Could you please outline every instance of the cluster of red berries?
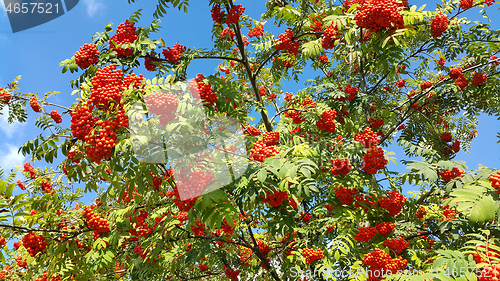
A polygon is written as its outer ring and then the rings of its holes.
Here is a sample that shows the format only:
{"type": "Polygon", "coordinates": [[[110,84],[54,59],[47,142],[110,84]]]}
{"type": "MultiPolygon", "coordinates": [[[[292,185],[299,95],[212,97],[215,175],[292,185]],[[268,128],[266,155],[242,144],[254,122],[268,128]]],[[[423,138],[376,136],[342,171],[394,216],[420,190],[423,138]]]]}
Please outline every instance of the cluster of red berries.
{"type": "Polygon", "coordinates": [[[426,212],[426,209],[422,206],[421,205],[419,209],[415,214],[415,216],[420,219],[421,219],[425,216],[426,212]]]}
{"type": "Polygon", "coordinates": [[[264,140],[259,140],[254,143],[252,148],[250,152],[250,159],[261,162],[263,162],[266,158],[277,155],[279,152],[277,147],[275,146],[268,146],[262,141],[264,140]]]}
{"type": "Polygon", "coordinates": [[[488,179],[491,183],[493,188],[495,188],[496,189],[498,194],[500,194],[500,171],[497,171],[497,172],[490,175],[488,179]]]}
{"type": "Polygon", "coordinates": [[[222,17],[226,14],[220,9],[220,5],[216,4],[215,4],[212,9],[211,12],[211,16],[214,22],[218,23],[220,24],[222,20],[222,17]]]}
{"type": "Polygon", "coordinates": [[[119,104],[123,95],[121,88],[123,85],[123,74],[120,69],[116,69],[116,64],[112,64],[97,70],[96,75],[91,79],[92,85],[91,95],[89,99],[96,108],[101,109],[105,109],[109,108],[110,104],[110,100],[114,100],[115,102],[119,104]]]}
{"type": "Polygon", "coordinates": [[[452,140],[452,134],[449,132],[445,132],[441,134],[440,137],[442,141],[447,142],[451,142],[452,140]]]}
{"type": "Polygon", "coordinates": [[[384,123],[383,119],[378,118],[372,119],[371,119],[366,122],[369,123],[371,128],[375,130],[375,129],[379,129],[384,123]]]}
{"type": "Polygon", "coordinates": [[[321,43],[324,49],[326,50],[331,49],[335,47],[335,42],[339,37],[342,34],[336,31],[338,31],[337,25],[333,22],[332,21],[331,25],[326,28],[324,32],[324,37],[321,43]]]}
{"type": "Polygon", "coordinates": [[[324,256],[321,249],[315,250],[307,248],[303,248],[305,249],[302,249],[302,253],[306,260],[306,264],[310,264],[324,257],[324,256]]]}
{"type": "Polygon", "coordinates": [[[324,54],[318,57],[318,61],[322,63],[322,64],[326,64],[328,61],[328,57],[324,54]]]}
{"type": "Polygon", "coordinates": [[[7,244],[6,239],[4,237],[0,236],[0,248],[7,244]]]}
{"type": "Polygon", "coordinates": [[[291,109],[293,110],[287,110],[285,113],[285,117],[290,118],[291,118],[293,123],[298,124],[299,124],[306,120],[305,119],[302,115],[300,111],[295,110],[291,109]]]}
{"type": "Polygon", "coordinates": [[[25,189],[26,191],[26,189],[25,185],[20,181],[22,180],[18,180],[16,183],[20,188],[20,189],[24,191],[25,189]]]}
{"type": "Polygon", "coordinates": [[[96,240],[101,234],[102,233],[109,233],[110,231],[109,227],[109,223],[106,218],[102,218],[90,208],[86,207],[82,213],[82,217],[86,220],[87,226],[91,229],[95,231],[93,235],[96,240]]]}
{"type": "Polygon", "coordinates": [[[358,87],[351,87],[351,86],[349,83],[345,88],[345,90],[344,90],[346,94],[350,94],[348,95],[350,96],[343,98],[349,101],[352,101],[355,97],[357,94],[359,90],[358,87]]]}
{"type": "Polygon", "coordinates": [[[0,102],[4,104],[8,104],[10,102],[11,98],[11,97],[10,93],[7,93],[4,89],[0,87],[0,102]]]}
{"type": "Polygon", "coordinates": [[[281,205],[283,201],[288,200],[289,200],[289,197],[287,191],[279,192],[281,191],[275,190],[274,193],[270,193],[266,191],[267,195],[262,201],[262,203],[269,203],[269,205],[273,207],[277,207],[281,205]]]}
{"type": "Polygon", "coordinates": [[[49,193],[55,194],[54,193],[56,192],[52,190],[52,185],[50,181],[51,180],[46,180],[41,183],[41,188],[44,192],[49,193]]]}
{"type": "Polygon", "coordinates": [[[325,130],[325,131],[330,133],[335,131],[336,127],[335,121],[334,120],[337,116],[335,109],[330,109],[324,112],[323,112],[320,118],[316,123],[316,126],[321,130],[325,130]]]}
{"type": "Polygon", "coordinates": [[[449,205],[446,205],[443,211],[443,215],[445,216],[445,221],[450,221],[450,220],[455,218],[457,214],[456,210],[451,209],[450,210],[449,205]]]}
{"type": "Polygon", "coordinates": [[[385,197],[383,198],[378,201],[380,207],[386,209],[389,213],[390,216],[395,216],[400,213],[402,207],[407,199],[404,195],[400,194],[398,191],[394,190],[394,191],[389,192],[388,191],[389,197],[385,197]]]}
{"type": "Polygon", "coordinates": [[[41,112],[41,107],[38,103],[38,100],[36,95],[33,95],[30,100],[30,105],[33,110],[33,111],[38,113],[41,112]]]}
{"type": "Polygon", "coordinates": [[[450,77],[455,80],[455,84],[460,87],[461,90],[463,90],[468,86],[468,82],[466,78],[463,75],[461,67],[454,67],[456,68],[452,68],[449,74],[450,77]]]}
{"type": "Polygon", "coordinates": [[[162,51],[163,54],[168,61],[175,64],[179,63],[182,53],[186,50],[186,47],[178,43],[177,43],[172,47],[174,48],[168,47],[162,51]]]}
{"type": "Polygon", "coordinates": [[[461,170],[458,168],[457,167],[453,167],[451,171],[448,169],[446,169],[445,171],[438,173],[445,182],[449,182],[465,173],[465,171],[461,170]]]}
{"type": "Polygon", "coordinates": [[[25,163],[23,167],[24,167],[23,171],[26,172],[28,172],[30,174],[30,178],[32,179],[36,179],[36,175],[37,173],[35,169],[31,165],[28,161],[27,163],[25,163]]]}
{"type": "Polygon", "coordinates": [[[336,197],[339,199],[342,204],[346,205],[350,205],[353,201],[354,197],[356,194],[358,190],[355,188],[351,189],[340,186],[341,187],[335,187],[334,189],[336,197]]]}
{"type": "Polygon", "coordinates": [[[81,49],[75,53],[75,61],[78,66],[83,69],[85,69],[94,64],[98,62],[98,57],[100,53],[98,50],[97,46],[94,44],[84,44],[84,46],[79,48],[81,49]]]}
{"type": "Polygon", "coordinates": [[[233,40],[236,35],[234,31],[233,30],[229,28],[225,28],[225,29],[221,31],[221,33],[220,37],[225,39],[228,40],[233,40]],[[229,36],[226,35],[230,34],[229,35],[229,36]]]}
{"type": "Polygon", "coordinates": [[[359,142],[363,144],[364,148],[370,148],[375,146],[381,141],[378,137],[377,133],[376,133],[372,131],[371,127],[367,127],[362,133],[355,134],[354,139],[354,140],[359,142]]]}
{"type": "Polygon", "coordinates": [[[474,72],[473,77],[473,79],[471,83],[476,86],[478,86],[482,84],[487,81],[487,75],[478,72],[474,72]]]}
{"type": "Polygon", "coordinates": [[[401,88],[405,86],[406,82],[406,79],[405,81],[402,77],[400,80],[396,82],[396,86],[397,84],[398,88],[401,88]]]}
{"type": "Polygon", "coordinates": [[[264,34],[264,28],[262,24],[260,24],[251,29],[250,29],[248,33],[248,37],[252,38],[253,37],[263,36],[264,34]]]}
{"type": "Polygon", "coordinates": [[[313,109],[316,105],[315,101],[311,98],[309,97],[307,97],[303,100],[302,105],[305,109],[313,109]]]}
{"type": "Polygon", "coordinates": [[[191,229],[194,234],[197,235],[201,236],[204,235],[205,231],[204,225],[201,221],[197,220],[195,220],[195,222],[196,226],[192,225],[191,224],[191,229]]]}
{"type": "Polygon", "coordinates": [[[49,278],[47,270],[46,272],[45,270],[41,278],[37,278],[33,281],[61,281],[62,279],[63,278],[57,275],[54,275],[49,278]]]}
{"type": "Polygon", "coordinates": [[[266,146],[271,146],[279,144],[280,138],[279,132],[265,132],[263,135],[263,141],[266,146]]]}
{"type": "Polygon", "coordinates": [[[148,216],[147,212],[143,210],[137,211],[139,210],[134,210],[134,212],[135,213],[124,216],[130,221],[130,225],[134,226],[133,227],[132,229],[126,231],[128,232],[133,236],[137,238],[139,238],[139,236],[147,237],[153,232],[154,228],[155,227],[148,227],[147,221],[146,220],[148,216]],[[138,214],[136,215],[134,217],[134,214],[138,214]]]}
{"type": "Polygon", "coordinates": [[[50,113],[51,118],[53,119],[56,124],[57,122],[57,124],[62,122],[64,120],[60,117],[62,116],[56,111],[58,110],[52,110],[50,113]]]}
{"type": "Polygon", "coordinates": [[[242,266],[249,266],[250,264],[250,258],[254,252],[249,248],[243,247],[245,246],[238,245],[239,251],[239,253],[238,253],[240,257],[242,262],[243,262],[242,266]]]}
{"type": "Polygon", "coordinates": [[[230,279],[234,281],[238,281],[238,277],[240,272],[239,270],[235,270],[228,268],[227,269],[225,265],[223,268],[226,276],[230,279]]]}
{"type": "Polygon", "coordinates": [[[422,82],[420,85],[421,90],[423,91],[427,89],[432,87],[433,85],[431,81],[424,81],[426,82],[422,82]]]}
{"type": "Polygon", "coordinates": [[[92,116],[93,105],[88,101],[84,103],[79,103],[74,110],[70,112],[71,116],[71,124],[70,126],[73,136],[80,140],[85,140],[85,136],[87,136],[94,127],[95,123],[100,119],[92,116]]]}
{"type": "Polygon", "coordinates": [[[244,13],[245,9],[242,5],[234,5],[230,10],[228,15],[226,19],[226,23],[229,27],[232,24],[238,24],[240,16],[244,13]]]}
{"type": "Polygon", "coordinates": [[[355,240],[359,241],[360,242],[369,242],[378,232],[378,230],[376,228],[372,227],[359,227],[358,229],[359,233],[358,233],[354,236],[355,240]]]}
{"type": "Polygon", "coordinates": [[[379,170],[384,169],[388,162],[384,156],[384,155],[383,151],[381,147],[376,146],[367,150],[364,156],[362,169],[368,174],[376,174],[379,170]]]}
{"type": "Polygon", "coordinates": [[[221,228],[224,233],[226,237],[231,237],[235,229],[237,220],[233,220],[233,226],[230,226],[227,221],[225,217],[221,224],[221,228]]]}
{"type": "Polygon", "coordinates": [[[400,254],[411,244],[401,237],[398,237],[393,239],[384,241],[384,245],[388,247],[394,251],[395,253],[399,255],[400,254]]]}
{"type": "Polygon", "coordinates": [[[133,52],[133,47],[123,48],[119,45],[131,44],[137,40],[136,30],[135,23],[130,23],[128,19],[125,22],[120,24],[117,28],[116,33],[110,40],[110,49],[116,51],[119,57],[127,57],[132,56],[133,52]]]}
{"type": "Polygon", "coordinates": [[[153,62],[157,62],[159,61],[154,54],[149,54],[149,55],[145,57],[144,65],[147,70],[150,71],[154,70],[158,66],[153,62]]]}
{"type": "Polygon", "coordinates": [[[245,123],[245,129],[244,134],[247,136],[256,136],[261,134],[261,131],[253,126],[249,126],[249,124],[247,123],[245,123]]]}
{"type": "Polygon", "coordinates": [[[352,165],[350,163],[349,165],[349,160],[346,158],[342,160],[337,158],[331,160],[332,168],[331,166],[331,171],[333,175],[347,175],[350,171],[352,169],[352,165]]]}
{"type": "MultiPolygon", "coordinates": [[[[200,195],[205,193],[206,187],[210,185],[214,181],[214,177],[210,171],[205,172],[200,169],[188,172],[192,167],[191,165],[189,168],[183,167],[180,170],[179,177],[176,183],[174,191],[177,191],[176,196],[178,198],[189,198],[195,199],[200,195]],[[178,195],[182,195],[181,197],[178,195]]],[[[178,206],[183,205],[185,201],[181,201],[178,206]]],[[[191,204],[190,202],[186,207],[191,204]]]]}
{"type": "Polygon", "coordinates": [[[460,1],[460,5],[459,7],[464,10],[466,10],[472,8],[473,4],[474,1],[472,0],[462,0],[460,1]]]}
{"type": "Polygon", "coordinates": [[[41,235],[36,235],[32,233],[34,232],[29,232],[29,233],[23,236],[22,241],[23,246],[26,248],[31,257],[33,257],[38,253],[44,253],[45,249],[47,245],[47,242],[45,242],[45,237],[41,235]]]}
{"type": "Polygon", "coordinates": [[[155,115],[158,116],[161,126],[166,126],[169,122],[175,118],[175,112],[178,107],[178,102],[176,96],[171,93],[154,93],[149,95],[145,99],[146,105],[149,111],[155,115]]]}
{"type": "Polygon", "coordinates": [[[370,30],[370,32],[376,33],[381,30],[393,30],[403,28],[404,24],[403,17],[399,10],[402,4],[392,0],[369,0],[361,3],[357,8],[357,13],[355,17],[357,25],[370,30]]]}
{"type": "Polygon", "coordinates": [[[448,20],[447,16],[440,14],[439,12],[434,19],[431,19],[431,24],[432,36],[436,38],[442,36],[443,32],[448,28],[449,18],[448,20]]]}
{"type": "Polygon", "coordinates": [[[26,268],[27,266],[27,260],[23,259],[23,257],[19,255],[18,254],[15,258],[16,263],[19,267],[26,268]]]}
{"type": "Polygon", "coordinates": [[[293,55],[297,55],[299,50],[299,42],[294,40],[293,39],[293,33],[291,29],[287,29],[284,34],[280,34],[278,39],[275,41],[276,45],[275,47],[278,51],[282,50],[286,50],[293,55]]]}
{"type": "Polygon", "coordinates": [[[205,84],[204,82],[205,76],[201,74],[198,74],[194,79],[190,81],[189,88],[193,96],[193,98],[198,98],[198,96],[201,97],[201,98],[206,106],[210,107],[214,105],[218,99],[217,95],[214,93],[212,88],[210,84],[205,84]]]}

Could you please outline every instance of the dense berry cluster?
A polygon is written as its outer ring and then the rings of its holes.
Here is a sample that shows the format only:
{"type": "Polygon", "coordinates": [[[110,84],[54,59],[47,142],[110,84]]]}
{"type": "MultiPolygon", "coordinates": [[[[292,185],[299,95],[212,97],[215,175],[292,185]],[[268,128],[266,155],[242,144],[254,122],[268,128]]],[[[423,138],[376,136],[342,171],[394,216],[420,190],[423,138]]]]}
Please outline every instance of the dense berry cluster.
{"type": "Polygon", "coordinates": [[[477,72],[474,72],[473,77],[473,79],[471,83],[476,86],[478,86],[482,84],[487,81],[487,76],[485,74],[477,72]]]}
{"type": "Polygon", "coordinates": [[[331,160],[332,168],[331,166],[331,171],[333,175],[347,175],[350,171],[352,169],[352,165],[350,163],[349,165],[349,160],[346,158],[342,160],[337,158],[331,160]]]}
{"type": "Polygon", "coordinates": [[[88,101],[84,103],[79,103],[74,110],[70,112],[71,116],[71,124],[70,126],[73,136],[80,140],[85,140],[85,136],[87,136],[94,127],[95,124],[100,118],[92,116],[93,105],[88,101]]]}
{"type": "Polygon", "coordinates": [[[226,276],[230,279],[234,281],[238,281],[238,277],[240,272],[239,270],[235,270],[228,268],[227,269],[225,265],[224,268],[223,267],[226,276]]]}
{"type": "Polygon", "coordinates": [[[361,3],[357,8],[357,13],[355,18],[357,25],[370,30],[370,32],[376,33],[381,30],[393,30],[402,28],[404,25],[403,17],[398,9],[403,5],[393,0],[369,0],[361,3]]]}
{"type": "Polygon", "coordinates": [[[196,235],[204,235],[205,231],[203,230],[205,229],[204,226],[205,226],[201,221],[195,220],[195,222],[196,226],[192,225],[191,224],[191,228],[192,232],[196,235]]]}
{"type": "Polygon", "coordinates": [[[27,266],[27,260],[23,259],[23,257],[19,255],[18,254],[15,258],[16,263],[19,267],[26,268],[27,266]]]}
{"type": "Polygon", "coordinates": [[[451,142],[452,140],[452,134],[449,132],[443,132],[440,136],[441,140],[445,142],[451,142]]]}
{"type": "Polygon", "coordinates": [[[182,167],[179,172],[179,177],[176,181],[176,185],[174,189],[174,193],[177,199],[173,200],[176,205],[178,206],[181,211],[188,211],[196,201],[197,197],[205,192],[206,187],[214,181],[214,177],[210,171],[205,171],[199,168],[195,169],[193,168],[194,171],[189,172],[189,169],[186,167],[182,167]],[[175,201],[178,199],[182,199],[183,198],[190,198],[192,199],[181,201],[175,201]]]}
{"type": "Polygon", "coordinates": [[[375,129],[379,129],[384,123],[383,119],[378,118],[372,119],[371,119],[366,122],[369,123],[371,128],[375,130],[375,129]]]}
{"type": "Polygon", "coordinates": [[[372,131],[371,127],[367,127],[362,133],[359,133],[354,136],[354,140],[359,142],[362,143],[365,148],[370,148],[375,146],[381,141],[378,137],[377,133],[376,133],[372,131]]]}
{"type": "Polygon", "coordinates": [[[500,194],[500,171],[497,171],[497,172],[490,175],[488,179],[491,183],[493,188],[495,188],[496,189],[498,194],[500,194]]]}
{"type": "Polygon", "coordinates": [[[284,34],[280,34],[278,39],[275,41],[276,45],[275,47],[277,51],[282,50],[286,50],[292,54],[293,55],[297,55],[299,50],[299,42],[294,40],[293,37],[293,33],[291,29],[287,29],[284,34]]]}
{"type": "Polygon", "coordinates": [[[376,205],[369,199],[372,199],[371,196],[367,197],[366,195],[362,194],[357,194],[355,197],[356,201],[355,202],[355,206],[356,208],[360,208],[364,210],[366,212],[370,209],[371,209],[376,205]]]}
{"type": "Polygon", "coordinates": [[[334,22],[333,22],[325,29],[324,33],[324,37],[321,43],[322,45],[325,50],[331,49],[335,47],[335,42],[339,37],[342,34],[338,32],[338,28],[334,22]]]}
{"type": "Polygon", "coordinates": [[[253,252],[250,248],[247,248],[243,246],[239,245],[238,244],[239,251],[238,253],[240,257],[242,262],[242,266],[249,266],[250,264],[250,257],[252,256],[253,252]]]}
{"type": "Polygon", "coordinates": [[[110,49],[116,51],[119,57],[127,57],[132,56],[133,52],[133,47],[123,48],[119,45],[131,44],[137,39],[135,23],[134,22],[130,23],[128,19],[125,22],[120,24],[116,29],[116,33],[110,40],[110,49]]]}
{"type": "Polygon", "coordinates": [[[462,0],[460,1],[460,5],[459,7],[464,10],[466,10],[472,8],[473,4],[474,1],[472,0],[462,0]]]}
{"type": "Polygon", "coordinates": [[[264,28],[262,24],[260,24],[251,29],[250,29],[248,33],[248,37],[252,38],[253,37],[263,36],[264,34],[264,28]]]}
{"type": "Polygon", "coordinates": [[[220,6],[221,5],[215,4],[212,9],[211,12],[211,16],[214,22],[220,24],[222,20],[222,17],[226,14],[222,11],[221,10],[220,6]]]}
{"type": "Polygon", "coordinates": [[[336,127],[335,121],[334,120],[337,116],[335,109],[330,109],[324,112],[323,112],[320,118],[316,123],[316,126],[321,130],[325,130],[325,131],[330,133],[335,131],[336,127]]]}
{"type": "Polygon", "coordinates": [[[221,33],[220,37],[225,39],[228,40],[233,40],[236,35],[234,31],[233,30],[229,28],[225,28],[225,29],[221,31],[221,33]],[[229,37],[228,35],[229,33],[229,37]]]}
{"type": "Polygon", "coordinates": [[[100,53],[98,50],[97,46],[94,44],[84,44],[84,46],[80,47],[80,50],[75,53],[75,62],[80,68],[85,69],[94,64],[98,62],[98,57],[100,53]]]}
{"type": "Polygon", "coordinates": [[[83,212],[82,216],[86,221],[88,228],[94,230],[94,231],[93,235],[95,239],[99,237],[102,233],[109,233],[110,231],[109,227],[109,223],[106,218],[102,218],[90,208],[86,207],[83,212]]]}
{"type": "Polygon", "coordinates": [[[46,180],[41,183],[41,189],[46,193],[50,193],[54,194],[56,192],[52,190],[52,185],[50,181],[51,180],[46,180]]]}
{"type": "Polygon", "coordinates": [[[454,67],[456,68],[452,68],[449,74],[450,77],[455,80],[455,84],[460,87],[461,90],[465,89],[468,85],[468,81],[467,80],[463,75],[461,67],[454,67]]]}
{"type": "Polygon", "coordinates": [[[354,237],[354,239],[360,242],[369,242],[378,232],[378,230],[376,228],[372,227],[359,227],[358,229],[359,233],[357,233],[354,237]]]}
{"type": "Polygon", "coordinates": [[[280,137],[279,132],[265,132],[263,135],[263,141],[266,146],[271,146],[279,144],[280,140],[280,137]]]}
{"type": "Polygon", "coordinates": [[[51,118],[53,119],[55,123],[61,123],[62,121],[61,115],[56,111],[58,110],[52,110],[50,113],[51,118]]]}
{"type": "Polygon", "coordinates": [[[387,161],[384,155],[384,153],[381,147],[376,146],[367,150],[364,156],[362,169],[368,174],[376,174],[379,170],[384,169],[388,162],[387,161]]]}
{"type": "Polygon", "coordinates": [[[334,189],[336,197],[339,199],[342,204],[349,205],[353,202],[354,197],[356,194],[358,190],[355,188],[351,189],[340,186],[341,187],[335,187],[334,189]]]}
{"type": "Polygon", "coordinates": [[[247,123],[245,123],[245,129],[244,134],[247,136],[256,136],[261,134],[261,131],[253,126],[249,126],[249,124],[247,123]]]}
{"type": "Polygon", "coordinates": [[[18,180],[16,183],[19,187],[20,189],[24,191],[25,189],[26,191],[26,189],[25,185],[20,181],[22,180],[18,180]]]}
{"type": "Polygon", "coordinates": [[[174,48],[168,47],[162,51],[163,54],[168,61],[175,64],[179,63],[182,53],[186,50],[186,47],[178,43],[177,43],[172,47],[174,48]]]}
{"type": "Polygon", "coordinates": [[[47,245],[47,242],[45,242],[45,237],[41,235],[36,235],[32,233],[34,232],[29,232],[29,233],[23,236],[22,241],[23,245],[27,250],[31,257],[33,257],[38,253],[44,253],[45,249],[47,245]]]}
{"type": "Polygon", "coordinates": [[[384,245],[388,247],[394,251],[395,253],[399,255],[400,254],[411,244],[401,237],[398,237],[393,239],[384,241],[384,245]]]}
{"type": "Polygon", "coordinates": [[[406,79],[405,81],[402,77],[400,80],[396,82],[396,86],[397,84],[398,88],[401,88],[405,86],[406,82],[406,79]]]}
{"type": "Polygon", "coordinates": [[[6,92],[6,90],[4,90],[4,89],[0,87],[0,102],[4,104],[8,104],[10,101],[12,97],[10,93],[6,92]]]}
{"type": "Polygon", "coordinates": [[[159,61],[154,54],[149,54],[149,55],[145,57],[144,65],[145,67],[148,71],[152,71],[152,70],[156,69],[157,65],[154,63],[159,61]]]}
{"type": "Polygon", "coordinates": [[[426,212],[426,211],[425,207],[421,206],[420,207],[415,214],[416,217],[420,219],[421,219],[425,216],[426,212]]]}
{"type": "Polygon", "coordinates": [[[41,112],[41,107],[38,102],[37,96],[35,95],[33,95],[30,100],[30,105],[33,110],[33,111],[38,113],[41,112]]]}
{"type": "Polygon", "coordinates": [[[324,54],[318,57],[318,61],[322,63],[322,64],[326,64],[328,61],[328,57],[324,54]]]}
{"type": "Polygon", "coordinates": [[[274,146],[268,146],[261,140],[259,140],[254,143],[252,148],[250,152],[250,159],[252,159],[256,161],[263,162],[266,158],[277,155],[278,153],[278,149],[274,146]]]}
{"type": "Polygon", "coordinates": [[[32,179],[36,179],[37,172],[36,171],[31,165],[28,161],[27,163],[25,163],[23,167],[24,167],[23,172],[28,172],[30,174],[30,178],[32,179]]]}
{"type": "Polygon", "coordinates": [[[214,105],[218,99],[217,95],[213,92],[213,90],[210,84],[205,84],[204,82],[205,76],[201,74],[199,74],[194,78],[196,79],[191,80],[189,85],[189,89],[193,95],[193,98],[197,98],[198,96],[196,93],[199,93],[199,97],[201,98],[206,106],[210,107],[214,105]]]}
{"type": "Polygon", "coordinates": [[[457,167],[453,167],[451,171],[448,169],[446,169],[445,171],[438,173],[445,182],[449,182],[465,173],[465,171],[461,170],[458,168],[457,167]]]}
{"type": "Polygon", "coordinates": [[[121,89],[123,82],[123,74],[120,69],[116,69],[116,64],[112,64],[97,70],[96,75],[91,79],[92,85],[91,95],[89,99],[96,108],[101,109],[107,109],[110,105],[110,101],[113,101],[119,104],[123,95],[121,89]]]}
{"type": "Polygon", "coordinates": [[[226,23],[229,27],[232,24],[238,24],[240,16],[244,13],[245,9],[242,5],[234,5],[230,10],[228,15],[226,19],[226,23]]]}
{"type": "Polygon", "coordinates": [[[145,99],[146,105],[149,111],[155,115],[158,116],[161,126],[165,126],[172,120],[175,118],[175,113],[179,105],[176,96],[169,92],[170,93],[155,93],[148,95],[145,99]]]}
{"type": "Polygon", "coordinates": [[[262,201],[264,203],[269,203],[270,206],[275,207],[279,207],[282,203],[283,201],[288,200],[289,200],[288,194],[286,190],[281,192],[277,190],[275,190],[274,193],[270,193],[266,191],[267,195],[262,201]]]}
{"type": "Polygon", "coordinates": [[[306,264],[310,264],[324,257],[323,253],[322,253],[321,249],[315,250],[307,248],[303,248],[305,249],[302,249],[302,253],[306,260],[306,264]]]}
{"type": "Polygon", "coordinates": [[[448,20],[447,16],[440,14],[439,12],[434,19],[431,19],[431,24],[432,36],[436,38],[442,36],[443,32],[448,28],[449,18],[448,20]]]}
{"type": "Polygon", "coordinates": [[[421,90],[423,91],[427,89],[432,87],[433,85],[431,81],[424,81],[426,82],[422,82],[420,85],[421,90]]]}
{"type": "Polygon", "coordinates": [[[378,204],[379,202],[380,207],[386,209],[389,213],[389,215],[394,216],[395,216],[400,213],[402,207],[407,199],[404,195],[401,194],[397,191],[395,190],[387,193],[391,196],[380,199],[379,198],[378,204]]]}

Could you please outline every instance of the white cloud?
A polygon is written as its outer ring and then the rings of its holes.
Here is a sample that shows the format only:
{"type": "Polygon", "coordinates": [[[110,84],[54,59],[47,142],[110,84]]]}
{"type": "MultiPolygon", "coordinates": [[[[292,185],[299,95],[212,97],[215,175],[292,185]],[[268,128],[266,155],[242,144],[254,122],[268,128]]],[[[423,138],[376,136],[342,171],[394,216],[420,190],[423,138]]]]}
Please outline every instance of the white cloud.
{"type": "Polygon", "coordinates": [[[23,130],[23,127],[27,124],[25,123],[21,123],[17,122],[11,123],[9,124],[7,120],[8,118],[8,108],[6,105],[2,110],[2,115],[0,115],[0,129],[9,140],[14,134],[15,133],[18,137],[23,130]]]}
{"type": "Polygon", "coordinates": [[[83,1],[87,9],[87,13],[91,18],[99,12],[103,12],[102,11],[105,7],[105,5],[100,1],[102,0],[85,0],[83,1]]]}
{"type": "Polygon", "coordinates": [[[7,151],[3,151],[0,155],[0,167],[5,171],[5,175],[8,175],[10,172],[10,170],[15,168],[15,166],[21,166],[23,165],[25,161],[25,157],[18,153],[18,147],[10,144],[3,144],[2,146],[6,148],[7,151]]]}

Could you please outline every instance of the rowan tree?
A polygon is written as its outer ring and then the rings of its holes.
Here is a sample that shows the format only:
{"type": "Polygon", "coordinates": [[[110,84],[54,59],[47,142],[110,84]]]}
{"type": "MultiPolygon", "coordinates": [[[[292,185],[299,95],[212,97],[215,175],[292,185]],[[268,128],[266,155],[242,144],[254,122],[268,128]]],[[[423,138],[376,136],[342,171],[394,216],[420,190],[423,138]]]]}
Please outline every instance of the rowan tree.
{"type": "Polygon", "coordinates": [[[397,271],[415,270],[426,273],[416,279],[423,280],[438,269],[436,280],[462,279],[493,280],[500,258],[498,214],[500,186],[500,171],[488,168],[469,170],[464,163],[453,159],[459,150],[468,150],[476,132],[478,114],[499,115],[499,31],[491,29],[489,23],[466,20],[463,13],[488,13],[495,1],[445,1],[434,10],[398,0],[310,1],[266,1],[260,18],[251,18],[239,2],[209,0],[207,12],[213,18],[213,49],[188,48],[180,42],[170,47],[161,39],[160,22],[168,7],[188,11],[188,1],[159,0],[152,24],[139,27],[140,10],[118,25],[109,24],[60,65],[63,70],[82,74],[71,82],[77,100],[69,106],[50,103],[51,92],[42,97],[18,91],[18,79],[0,90],[0,107],[9,106],[9,120],[26,121],[26,109],[40,113],[36,124],[44,133],[19,149],[32,160],[20,168],[25,178],[6,177],[0,183],[0,246],[11,240],[14,248],[4,245],[0,258],[6,265],[0,273],[0,280],[318,280],[358,280],[407,279],[397,271]],[[422,161],[402,160],[409,170],[406,174],[387,169],[388,161],[395,161],[389,145],[403,146],[406,157],[420,157],[422,161]],[[218,70],[187,78],[187,70],[193,60],[220,60],[218,70]],[[287,90],[287,80],[298,79],[307,65],[320,73],[297,92],[287,90]],[[407,198],[401,191],[405,182],[421,191],[407,198]],[[96,194],[95,202],[88,207],[81,202],[82,195],[96,194]],[[72,119],[69,129],[57,125],[63,118],[72,119]],[[274,23],[283,33],[274,35],[268,31],[274,23]],[[71,186],[84,183],[85,189],[75,191],[71,186]],[[148,73],[138,73],[143,65],[148,73]]]}

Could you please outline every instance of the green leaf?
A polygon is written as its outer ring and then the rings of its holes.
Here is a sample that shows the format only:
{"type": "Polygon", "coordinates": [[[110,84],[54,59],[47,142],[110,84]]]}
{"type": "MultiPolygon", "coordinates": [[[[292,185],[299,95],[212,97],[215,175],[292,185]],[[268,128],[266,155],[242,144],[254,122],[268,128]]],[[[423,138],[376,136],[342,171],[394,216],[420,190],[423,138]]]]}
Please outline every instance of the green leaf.
{"type": "Polygon", "coordinates": [[[261,169],[257,174],[257,179],[258,177],[259,181],[264,182],[265,182],[265,181],[267,177],[267,170],[265,169],[261,169]]]}

